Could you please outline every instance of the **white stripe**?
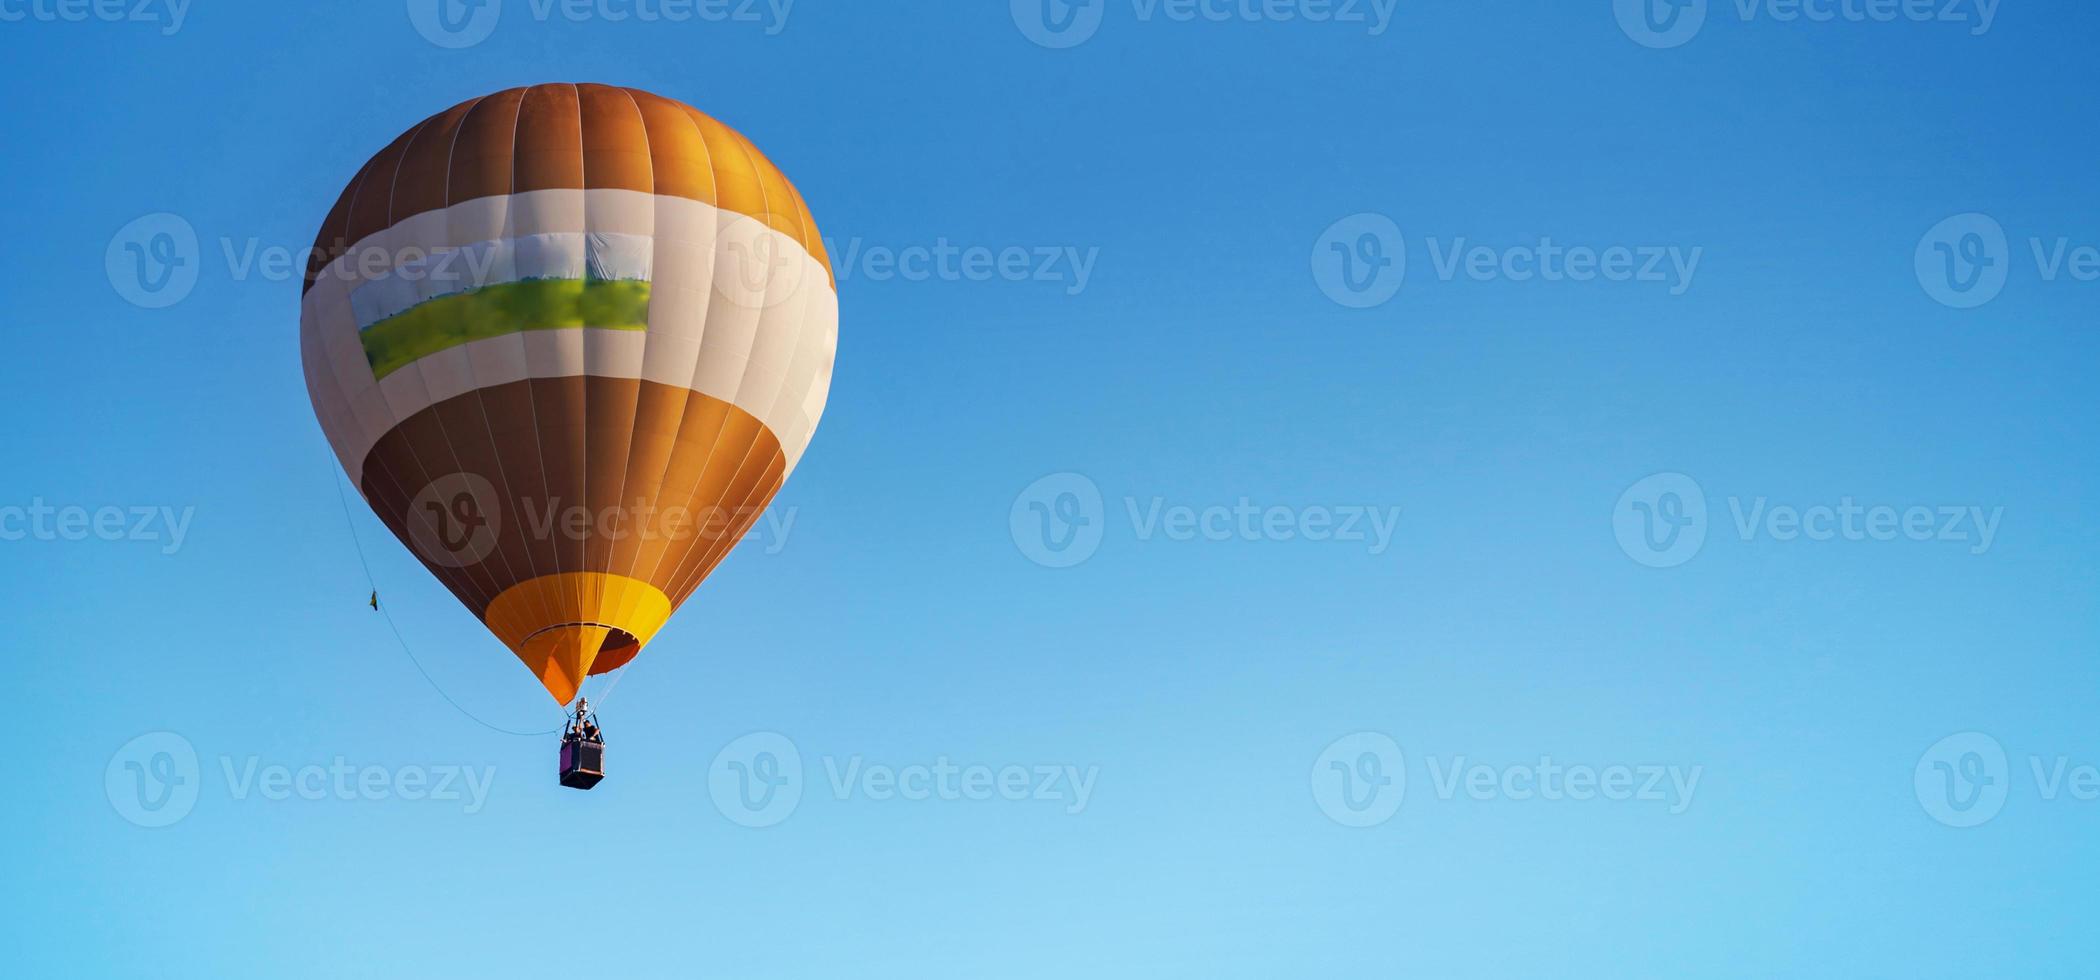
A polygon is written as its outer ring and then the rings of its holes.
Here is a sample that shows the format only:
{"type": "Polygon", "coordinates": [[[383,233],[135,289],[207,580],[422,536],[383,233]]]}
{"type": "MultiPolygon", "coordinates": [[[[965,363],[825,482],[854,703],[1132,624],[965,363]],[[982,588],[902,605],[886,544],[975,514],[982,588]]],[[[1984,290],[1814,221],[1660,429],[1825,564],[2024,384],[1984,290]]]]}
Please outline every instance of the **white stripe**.
{"type": "Polygon", "coordinates": [[[481,198],[412,217],[371,236],[324,268],[302,302],[301,339],[316,416],[360,492],[363,460],[375,443],[402,420],[448,397],[530,377],[604,376],[683,386],[731,403],[758,418],[780,439],[790,472],[807,447],[827,400],[836,348],[838,305],[825,268],[796,240],[747,216],[681,197],[615,190],[552,190],[481,198]],[[649,278],[652,282],[648,332],[587,329],[529,331],[485,339],[436,352],[375,381],[357,335],[360,327],[469,281],[511,282],[537,274],[580,278],[586,272],[611,278],[649,278]],[[434,281],[428,270],[449,261],[456,279],[434,281]]]}

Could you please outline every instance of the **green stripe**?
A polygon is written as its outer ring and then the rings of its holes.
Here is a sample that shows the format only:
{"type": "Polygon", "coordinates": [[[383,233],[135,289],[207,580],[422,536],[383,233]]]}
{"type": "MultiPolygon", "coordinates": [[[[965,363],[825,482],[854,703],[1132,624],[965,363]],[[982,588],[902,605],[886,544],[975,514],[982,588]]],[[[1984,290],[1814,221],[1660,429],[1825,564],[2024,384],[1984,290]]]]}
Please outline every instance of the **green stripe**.
{"type": "Polygon", "coordinates": [[[360,338],[376,380],[427,355],[474,341],[523,331],[586,327],[623,330],[646,330],[651,283],[642,280],[533,279],[482,287],[473,291],[431,299],[361,330],[360,338]]]}

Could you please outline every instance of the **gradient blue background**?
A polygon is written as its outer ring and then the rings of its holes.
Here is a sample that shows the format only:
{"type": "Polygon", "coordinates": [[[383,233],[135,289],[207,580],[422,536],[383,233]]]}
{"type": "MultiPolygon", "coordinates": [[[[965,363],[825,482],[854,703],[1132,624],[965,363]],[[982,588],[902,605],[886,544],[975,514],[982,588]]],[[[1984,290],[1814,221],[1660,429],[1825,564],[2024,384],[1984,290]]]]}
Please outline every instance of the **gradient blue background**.
{"type": "MultiPolygon", "coordinates": [[[[173,37],[151,24],[0,22],[5,356],[0,358],[0,503],[196,508],[180,551],[141,541],[0,541],[12,744],[0,814],[0,974],[23,977],[702,976],[2085,976],[2094,968],[2100,803],[2040,797],[2027,758],[2097,764],[2093,284],[2041,281],[2025,240],[2097,241],[2091,4],[2006,4],[1994,25],[1743,23],[1718,1],[1692,44],[1658,52],[1629,41],[1606,3],[1404,2],[1383,37],[1351,24],[1141,22],[1118,0],[1091,41],[1063,52],[1029,43],[1004,5],[800,1],[777,37],[752,24],[538,21],[516,0],[486,43],[445,51],[417,34],[400,4],[197,3],[173,37]],[[842,269],[839,366],[824,427],[777,504],[796,515],[784,548],[735,554],[632,670],[608,705],[613,776],[589,795],[556,787],[550,738],[502,736],[447,707],[375,617],[298,366],[296,282],[235,274],[221,243],[300,249],[361,161],[419,118],[487,90],[550,79],[618,82],[692,102],[750,135],[798,182],[834,244],[1098,247],[1091,282],[902,282],[842,269]],[[1650,284],[1438,281],[1424,241],[1517,245],[1545,234],[1562,243],[1702,246],[1698,279],[1681,298],[1650,284]],[[1739,540],[1726,516],[1728,499],[2005,508],[1988,553],[1956,543],[1739,540]],[[1090,804],[833,799],[821,760],[1098,765],[1090,804]],[[1401,531],[1383,555],[1346,542],[1140,540],[1123,507],[1158,496],[1173,504],[1402,507],[1401,531]],[[441,802],[233,799],[218,761],[329,765],[491,765],[495,790],[478,814],[441,802]],[[1687,812],[1648,802],[1438,799],[1425,760],[1518,764],[1703,766],[1687,812]],[[1620,551],[1611,520],[1621,491],[1661,470],[1693,475],[1715,509],[1705,550],[1681,568],[1648,569],[1620,551]],[[1390,304],[1350,311],[1321,295],[1308,264],[1323,229],[1358,211],[1390,215],[1409,239],[1410,277],[1390,304]],[[1936,221],[1987,211],[2016,241],[2005,293],[1968,313],[1934,303],[1912,272],[1912,249],[1936,221]],[[1352,830],[1325,817],[1308,782],[1323,747],[1357,730],[1388,732],[1408,753],[1408,796],[1391,822],[1352,830]],[[1976,729],[2012,756],[2005,810],[1979,829],[1943,827],[1919,804],[1912,768],[1935,740],[1976,729]],[[808,773],[800,809],[776,828],[738,827],[709,798],[709,760],[754,730],[792,738],[808,773]],[[103,786],[113,752],[149,731],[178,732],[204,759],[196,810],[164,830],[126,823],[103,786]],[[1100,552],[1069,570],[1031,563],[1007,527],[1016,494],[1047,472],[1088,476],[1107,498],[1100,552]],[[127,304],[103,270],[111,235],[148,212],[180,214],[203,241],[195,291],[166,310],[127,304]]],[[[388,607],[440,686],[494,725],[544,730],[555,712],[530,678],[354,500],[355,524],[388,607]]]]}

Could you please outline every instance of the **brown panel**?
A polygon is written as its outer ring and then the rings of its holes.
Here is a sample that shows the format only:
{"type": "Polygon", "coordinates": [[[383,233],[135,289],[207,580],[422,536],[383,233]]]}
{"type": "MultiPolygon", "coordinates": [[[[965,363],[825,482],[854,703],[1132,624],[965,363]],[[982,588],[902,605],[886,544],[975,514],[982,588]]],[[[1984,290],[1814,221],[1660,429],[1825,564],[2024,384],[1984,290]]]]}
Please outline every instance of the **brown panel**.
{"type": "Polygon", "coordinates": [[[545,189],[577,189],[585,186],[578,99],[575,86],[567,84],[536,85],[526,92],[520,110],[516,134],[514,194],[545,189]]]}
{"type": "Polygon", "coordinates": [[[372,164],[369,160],[340,195],[322,223],[317,235],[314,248],[309,252],[305,281],[302,287],[302,295],[309,290],[327,264],[346,251],[350,244],[347,239],[348,213],[352,196],[365,171],[372,164]]]}
{"type": "MultiPolygon", "coordinates": [[[[432,482],[458,473],[473,472],[463,467],[454,451],[452,435],[443,423],[440,412],[434,409],[415,414],[395,428],[402,437],[414,466],[420,469],[421,482],[409,484],[417,491],[432,482]]],[[[511,583],[503,581],[498,569],[484,556],[482,560],[465,565],[461,570],[467,587],[473,592],[475,600],[469,604],[469,608],[480,608],[511,583]]],[[[411,513],[410,520],[437,521],[436,515],[411,513]]],[[[492,474],[484,471],[479,474],[485,479],[492,479],[492,474]]],[[[506,513],[498,516],[506,522],[512,515],[506,513]]],[[[462,437],[470,436],[470,432],[461,432],[462,437]]]]}
{"type": "Polygon", "coordinates": [[[586,455],[588,508],[595,525],[585,550],[583,570],[603,572],[612,570],[612,553],[616,539],[635,532],[636,497],[626,488],[629,449],[634,437],[635,417],[641,381],[587,375],[585,382],[586,455]]]}
{"type": "Polygon", "coordinates": [[[727,537],[701,559],[696,574],[690,575],[685,582],[674,585],[675,592],[671,593],[674,608],[686,601],[714,572],[741,541],[742,537],[759,520],[782,486],[786,461],[784,454],[776,454],[765,475],[738,511],[743,516],[735,534],[727,537]]]}
{"type": "Polygon", "coordinates": [[[803,209],[795,193],[786,179],[746,137],[731,131],[736,140],[743,148],[747,157],[754,162],[753,170],[758,180],[765,205],[762,217],[770,226],[796,241],[805,243],[817,236],[803,226],[803,209]]]}
{"type": "Polygon", "coordinates": [[[695,123],[708,149],[714,172],[719,207],[746,215],[763,216],[766,204],[763,190],[756,172],[756,166],[744,148],[742,141],[728,127],[698,111],[688,108],[688,113],[695,123]]]}
{"type": "Polygon", "coordinates": [[[585,186],[591,189],[618,189],[654,193],[654,185],[651,149],[645,125],[634,100],[624,89],[592,84],[577,85],[580,104],[585,186]]]}
{"type": "MultiPolygon", "coordinates": [[[[547,513],[529,385],[520,382],[484,389],[447,400],[432,408],[441,418],[462,472],[481,474],[496,491],[496,506],[503,511],[496,551],[483,559],[497,585],[491,597],[551,569],[551,559],[540,554],[553,546],[544,530],[559,516],[547,513]],[[490,413],[510,413],[501,426],[490,413]]],[[[548,612],[545,602],[537,599],[531,604],[543,620],[548,612]]],[[[478,616],[484,615],[486,604],[467,605],[478,616]]]]}
{"type": "Polygon", "coordinates": [[[695,122],[686,107],[666,99],[636,90],[628,89],[643,117],[653,165],[653,184],[659,194],[674,195],[713,204],[716,200],[715,182],[710,154],[695,122]]]}
{"type": "Polygon", "coordinates": [[[431,514],[410,512],[410,504],[433,480],[461,472],[487,480],[498,500],[480,502],[500,516],[496,545],[472,564],[455,568],[412,547],[412,552],[478,617],[495,595],[521,582],[560,571],[601,570],[580,568],[585,551],[613,556],[612,572],[646,581],[679,604],[737,543],[778,491],[786,463],[776,438],[755,418],[726,402],[676,386],[597,379],[636,389],[637,417],[650,419],[635,442],[646,449],[623,460],[628,472],[662,463],[661,480],[647,480],[619,495],[627,507],[655,511],[656,534],[642,535],[634,521],[626,525],[634,558],[621,561],[614,552],[629,545],[604,539],[597,505],[585,510],[592,522],[580,537],[562,519],[590,485],[591,502],[612,498],[621,477],[576,465],[569,473],[537,463],[540,444],[550,446],[547,458],[584,450],[580,424],[547,425],[547,408],[587,397],[585,378],[524,380],[468,392],[421,411],[386,434],[365,459],[364,493],[381,520],[403,541],[413,541],[411,522],[433,533],[442,530],[431,514]],[[682,527],[672,527],[664,515],[678,506],[690,513],[682,527]]]}
{"type": "Polygon", "coordinates": [[[375,156],[371,166],[361,178],[351,203],[347,236],[353,244],[391,225],[391,197],[394,179],[403,151],[424,124],[418,124],[375,156]]]}
{"type": "Polygon", "coordinates": [[[445,207],[452,148],[461,122],[479,100],[474,100],[451,108],[428,121],[416,134],[404,150],[393,185],[390,222],[445,207]]]}
{"type": "Polygon", "coordinates": [[[762,442],[770,440],[770,434],[756,418],[740,411],[730,417],[709,454],[686,505],[695,530],[691,544],[675,566],[660,573],[673,586],[690,575],[700,555],[719,541],[733,522],[734,514],[724,514],[725,509],[733,507],[732,487],[742,469],[745,460],[758,451],[762,442]]]}
{"type": "Polygon", "coordinates": [[[784,473],[785,459],[769,432],[747,454],[719,504],[723,513],[725,530],[702,542],[666,590],[676,606],[692,594],[711,571],[741,540],[779,489],[784,473]]]}
{"type": "Polygon", "coordinates": [[[801,240],[812,256],[826,269],[832,289],[836,292],[836,282],[835,275],[831,275],[831,263],[826,246],[819,231],[813,215],[800,192],[791,186],[789,190],[793,197],[805,230],[805,235],[801,240]]]}
{"type": "Polygon", "coordinates": [[[424,414],[434,415],[447,440],[447,455],[442,470],[480,475],[494,491],[494,499],[485,503],[498,507],[498,534],[493,552],[478,561],[480,576],[489,585],[491,598],[518,583],[536,577],[528,533],[544,516],[516,511],[513,504],[538,497],[537,493],[524,492],[527,485],[537,490],[538,474],[521,474],[527,479],[518,481],[504,461],[480,396],[464,396],[445,400],[424,414]]]}
{"type": "MultiPolygon", "coordinates": [[[[662,385],[640,386],[633,412],[633,430],[625,466],[624,500],[658,502],[676,445],[679,425],[685,415],[689,389],[662,385]]],[[[630,514],[630,534],[612,544],[608,571],[631,577],[645,544],[675,532],[660,505],[643,512],[630,514]]]]}
{"type": "Polygon", "coordinates": [[[689,392],[675,433],[670,460],[664,471],[657,499],[666,510],[677,509],[664,519],[665,532],[655,540],[642,542],[628,575],[654,584],[667,579],[683,556],[695,546],[691,515],[694,492],[709,459],[736,410],[730,403],[689,392]]]}
{"type": "Polygon", "coordinates": [[[410,510],[415,497],[435,479],[416,456],[404,431],[398,428],[368,453],[363,467],[365,496],[375,512],[401,542],[468,608],[478,611],[486,607],[486,584],[475,582],[467,570],[434,560],[413,542],[439,540],[451,530],[438,524],[429,512],[410,510]],[[410,523],[417,525],[419,532],[411,532],[410,523]]]}
{"type": "Polygon", "coordinates": [[[538,415],[530,382],[522,381],[487,387],[459,398],[478,401],[496,457],[500,462],[516,514],[509,523],[519,538],[518,550],[525,556],[518,566],[533,577],[558,571],[553,537],[541,529],[560,519],[558,513],[550,514],[549,491],[540,450],[538,415]]]}
{"type": "MultiPolygon", "coordinates": [[[[589,474],[587,469],[586,378],[579,376],[529,379],[536,418],[536,428],[548,502],[559,515],[586,505],[589,474]]],[[[588,570],[584,563],[585,537],[559,530],[551,535],[556,572],[578,572],[588,570]]]]}
{"type": "Polygon", "coordinates": [[[477,101],[461,123],[450,154],[447,203],[452,204],[481,197],[510,193],[512,188],[515,132],[524,89],[509,89],[477,101]]]}

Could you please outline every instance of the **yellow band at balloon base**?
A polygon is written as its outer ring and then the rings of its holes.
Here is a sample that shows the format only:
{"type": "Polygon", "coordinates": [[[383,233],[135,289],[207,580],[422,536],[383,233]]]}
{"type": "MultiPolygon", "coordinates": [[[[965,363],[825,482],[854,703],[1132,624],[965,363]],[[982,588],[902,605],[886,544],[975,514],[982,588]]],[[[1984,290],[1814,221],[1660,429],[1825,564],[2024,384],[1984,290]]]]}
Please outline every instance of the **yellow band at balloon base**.
{"type": "Polygon", "coordinates": [[[670,600],[661,590],[641,580],[607,573],[583,572],[540,576],[515,585],[498,595],[489,605],[483,618],[487,626],[538,677],[549,694],[564,706],[574,699],[584,677],[623,666],[660,631],[672,612],[670,600]]]}

